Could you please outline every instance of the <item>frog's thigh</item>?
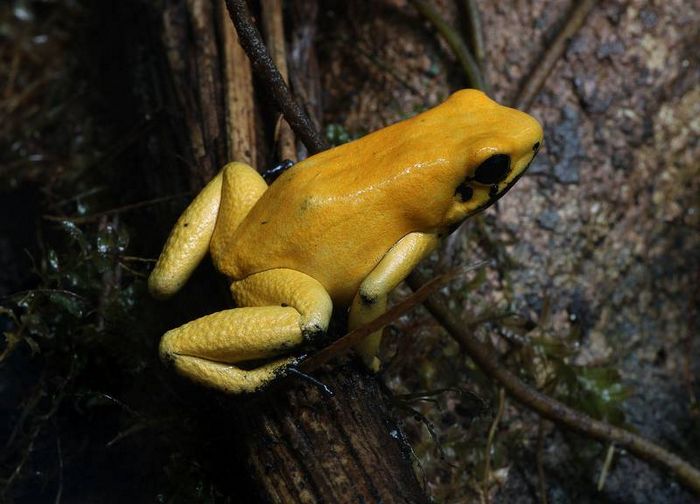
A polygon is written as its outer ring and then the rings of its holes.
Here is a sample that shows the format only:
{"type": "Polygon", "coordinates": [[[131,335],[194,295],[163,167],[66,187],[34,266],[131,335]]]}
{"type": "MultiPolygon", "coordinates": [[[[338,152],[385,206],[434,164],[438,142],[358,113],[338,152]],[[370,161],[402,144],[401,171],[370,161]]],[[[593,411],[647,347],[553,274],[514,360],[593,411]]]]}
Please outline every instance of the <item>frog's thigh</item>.
{"type": "Polygon", "coordinates": [[[234,232],[245,218],[251,209],[268,188],[267,184],[259,173],[247,164],[234,162],[226,165],[222,170],[221,202],[211,242],[211,252],[215,262],[225,260],[230,240],[234,239],[234,232]]]}
{"type": "Polygon", "coordinates": [[[232,285],[232,291],[238,303],[246,306],[205,316],[166,333],[161,342],[161,354],[164,360],[172,360],[178,371],[203,384],[231,393],[249,392],[260,388],[277,376],[284,374],[285,367],[293,363],[294,358],[283,358],[253,369],[243,369],[235,363],[277,355],[299,345],[308,337],[327,328],[332,308],[329,296],[318,282],[304,274],[290,270],[272,270],[253,275],[232,285]]]}
{"type": "Polygon", "coordinates": [[[200,383],[230,393],[253,391],[272,379],[278,369],[288,363],[291,359],[282,359],[255,369],[243,369],[234,364],[246,361],[274,356],[302,342],[299,313],[292,307],[267,306],[251,308],[239,308],[221,311],[190,322],[166,333],[160,342],[160,351],[163,361],[170,361],[179,372],[200,383]]]}
{"type": "Polygon", "coordinates": [[[204,187],[178,219],[169,236],[157,262],[148,280],[148,286],[151,293],[158,297],[166,297],[175,293],[181,288],[207,253],[217,218],[221,198],[222,174],[220,173],[204,187]]]}
{"type": "Polygon", "coordinates": [[[254,274],[231,285],[231,291],[235,301],[240,306],[290,306],[296,309],[300,316],[300,326],[302,334],[306,339],[312,339],[326,331],[332,312],[332,301],[324,287],[316,280],[310,276],[295,270],[279,268],[254,274]]]}
{"type": "Polygon", "coordinates": [[[183,286],[211,247],[215,261],[222,255],[217,253],[227,245],[226,239],[230,239],[237,227],[267,188],[267,184],[254,169],[244,163],[229,163],[204,187],[179,218],[172,230],[155,267],[149,278],[149,289],[156,297],[166,297],[175,293],[183,286]]]}
{"type": "MultiPolygon", "coordinates": [[[[388,293],[394,289],[415,267],[422,259],[438,246],[438,239],[435,234],[419,233],[410,233],[397,242],[363,281],[355,297],[350,311],[349,326],[351,330],[369,322],[384,313],[386,309],[388,293]]],[[[367,366],[376,372],[379,368],[380,362],[377,356],[381,339],[382,330],[377,330],[356,347],[367,366]]]]}

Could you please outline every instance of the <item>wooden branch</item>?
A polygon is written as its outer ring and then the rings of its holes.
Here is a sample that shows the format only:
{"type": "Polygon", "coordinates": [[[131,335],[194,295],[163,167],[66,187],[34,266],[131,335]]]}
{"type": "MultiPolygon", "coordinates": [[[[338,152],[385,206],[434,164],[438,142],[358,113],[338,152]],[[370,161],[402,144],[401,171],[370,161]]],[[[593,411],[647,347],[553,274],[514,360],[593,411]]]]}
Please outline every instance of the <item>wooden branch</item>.
{"type": "MultiPolygon", "coordinates": [[[[290,39],[288,58],[290,70],[290,81],[297,97],[313,125],[315,130],[322,131],[320,123],[323,109],[320,72],[315,42],[318,26],[318,19],[319,9],[318,0],[288,0],[286,4],[290,22],[290,39]]],[[[299,158],[302,159],[308,155],[303,144],[299,143],[297,147],[299,151],[299,158]]]]}
{"type": "Polygon", "coordinates": [[[482,90],[487,93],[490,93],[487,83],[483,78],[479,66],[462,38],[457,31],[450,26],[440,15],[432,4],[432,3],[425,0],[410,0],[410,2],[422,16],[432,24],[452,50],[463,70],[467,79],[467,84],[471,87],[482,90]]]}
{"type": "Polygon", "coordinates": [[[248,55],[255,71],[266,83],[266,89],[271,93],[284,116],[307,147],[313,153],[328,149],[328,144],[315,129],[301,107],[292,96],[282,76],[276,67],[253,21],[247,6],[245,0],[225,0],[231,18],[237,30],[241,44],[248,55]]]}
{"type": "Polygon", "coordinates": [[[325,502],[348,502],[419,503],[428,502],[413,472],[409,455],[400,430],[391,417],[376,379],[366,372],[358,372],[357,364],[345,361],[316,373],[316,377],[335,393],[331,398],[310,382],[289,383],[295,378],[290,377],[280,390],[267,392],[262,401],[246,407],[247,426],[244,431],[252,434],[246,441],[252,476],[259,485],[263,501],[287,504],[325,502]]]}
{"type": "Polygon", "coordinates": [[[236,31],[226,15],[226,9],[224,0],[218,0],[218,6],[217,19],[221,42],[221,62],[224,78],[222,84],[225,101],[228,160],[244,162],[254,167],[258,167],[258,158],[256,136],[254,95],[252,73],[250,61],[240,45],[236,31]]]}
{"type": "Polygon", "coordinates": [[[483,74],[485,60],[486,56],[485,51],[485,44],[483,36],[483,29],[481,21],[481,17],[476,0],[464,0],[463,3],[467,21],[468,34],[472,52],[477,63],[483,74]]]}
{"type": "MultiPolygon", "coordinates": [[[[282,0],[261,0],[261,13],[267,46],[271,49],[271,56],[283,79],[288,85],[287,55],[283,23],[282,0]]],[[[297,160],[294,133],[285,118],[280,114],[275,130],[275,138],[279,160],[297,160]]]]}
{"type": "Polygon", "coordinates": [[[193,160],[193,168],[191,172],[191,188],[197,189],[210,180],[222,165],[226,157],[225,148],[226,143],[222,119],[223,101],[220,84],[221,80],[220,68],[215,49],[215,37],[211,23],[213,6],[208,2],[197,0],[177,1],[169,0],[162,14],[162,41],[169,68],[169,77],[178,107],[174,122],[178,121],[181,115],[182,128],[175,124],[173,129],[180,138],[184,156],[193,160]]]}
{"type": "MultiPolygon", "coordinates": [[[[224,397],[221,415],[237,439],[238,446],[221,446],[229,455],[229,478],[236,480],[250,478],[260,500],[267,502],[301,503],[306,502],[427,502],[426,498],[415,475],[399,428],[393,420],[375,378],[357,364],[346,362],[317,370],[316,377],[333,390],[335,396],[329,399],[313,382],[293,377],[284,380],[274,389],[247,399],[224,397]],[[235,465],[244,458],[248,467],[243,473],[235,465]]],[[[168,7],[163,15],[168,27],[163,32],[164,47],[168,48],[169,64],[176,102],[167,108],[175,115],[172,125],[184,141],[178,146],[191,172],[200,180],[200,161],[213,173],[231,158],[256,160],[255,146],[270,143],[255,141],[253,94],[245,62],[236,46],[230,23],[220,3],[211,4],[208,0],[167,0],[168,7]],[[219,32],[199,41],[190,40],[205,26],[219,32]],[[178,122],[182,110],[187,120],[178,122]]],[[[212,282],[204,282],[204,291],[196,301],[218,305],[212,282]]],[[[188,294],[198,279],[196,274],[183,294],[188,294]]],[[[202,396],[215,393],[197,389],[202,396]]]]}
{"type": "Polygon", "coordinates": [[[528,74],[523,86],[514,101],[514,107],[518,109],[525,110],[529,109],[544,83],[563,53],[566,48],[567,43],[580,28],[588,15],[596,4],[598,0],[583,0],[577,4],[570,14],[562,30],[558,33],[553,42],[549,44],[543,56],[538,64],[532,72],[528,74]]]}

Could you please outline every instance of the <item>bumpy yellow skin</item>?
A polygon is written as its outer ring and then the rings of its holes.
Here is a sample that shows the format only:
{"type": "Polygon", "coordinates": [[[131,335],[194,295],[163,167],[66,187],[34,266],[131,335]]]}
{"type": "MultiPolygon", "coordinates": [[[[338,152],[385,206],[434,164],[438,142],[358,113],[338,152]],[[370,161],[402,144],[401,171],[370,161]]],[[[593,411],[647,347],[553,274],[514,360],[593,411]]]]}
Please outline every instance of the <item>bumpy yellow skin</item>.
{"type": "MultiPolygon", "coordinates": [[[[294,357],[284,357],[326,331],[333,307],[350,307],[350,328],[362,325],[384,312],[388,293],[439,243],[439,239],[468,217],[493,203],[515,183],[534,157],[542,141],[541,125],[527,114],[497,104],[479,91],[463,89],[435,108],[351,142],[310,157],[287,170],[269,188],[257,171],[241,163],[230,163],[202,190],[177,222],[149,279],[150,292],[161,298],[172,294],[182,287],[202,258],[210,251],[215,267],[231,279],[231,292],[239,308],[212,314],[167,332],[161,343],[161,356],[192,379],[229,393],[254,392],[298,363],[294,357]]],[[[380,335],[378,331],[357,348],[368,366],[376,370],[380,335]]]]}

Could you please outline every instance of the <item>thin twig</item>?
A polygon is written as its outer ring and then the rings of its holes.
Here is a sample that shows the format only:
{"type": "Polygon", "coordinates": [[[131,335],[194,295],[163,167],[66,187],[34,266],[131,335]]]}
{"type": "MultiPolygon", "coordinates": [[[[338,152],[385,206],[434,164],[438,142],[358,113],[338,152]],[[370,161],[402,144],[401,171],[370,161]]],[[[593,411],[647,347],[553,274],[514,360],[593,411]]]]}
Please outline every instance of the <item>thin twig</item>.
{"type": "Polygon", "coordinates": [[[34,289],[29,289],[21,291],[14,292],[10,294],[0,297],[0,299],[20,298],[23,296],[35,293],[46,294],[60,294],[72,297],[81,301],[87,302],[87,298],[76,293],[65,289],[41,288],[36,288],[34,289]]]}
{"type": "Polygon", "coordinates": [[[61,445],[60,434],[58,431],[58,427],[54,420],[54,424],[57,431],[56,436],[56,448],[58,464],[58,486],[56,494],[54,501],[54,504],[60,504],[62,497],[64,482],[64,463],[61,445]]]}
{"type": "Polygon", "coordinates": [[[540,417],[538,424],[537,442],[536,449],[536,460],[538,479],[538,490],[541,504],[548,504],[548,499],[546,482],[543,459],[544,441],[544,418],[540,417]]]}
{"type": "Polygon", "coordinates": [[[613,458],[615,450],[615,444],[611,443],[608,448],[601,472],[597,484],[597,489],[599,492],[603,490],[609,471],[613,458]]]}
{"type": "Polygon", "coordinates": [[[424,93],[414,86],[395,69],[390,65],[378,57],[375,53],[363,48],[361,44],[357,42],[353,42],[347,37],[339,37],[339,41],[342,43],[341,47],[349,52],[356,52],[368,60],[372,64],[382,71],[385,72],[410,92],[419,97],[425,99],[424,93]]]}
{"type": "Polygon", "coordinates": [[[568,20],[563,27],[554,40],[548,47],[539,63],[527,77],[522,88],[514,101],[515,108],[523,110],[529,109],[533,101],[564,51],[568,42],[581,27],[586,18],[596,4],[598,0],[583,0],[572,10],[568,20]]]}
{"type": "MultiPolygon", "coordinates": [[[[288,71],[286,57],[287,52],[285,39],[282,0],[261,0],[260,5],[263,26],[267,45],[270,49],[273,60],[285,82],[289,84],[288,71]]],[[[274,137],[277,144],[277,153],[280,160],[288,159],[293,161],[297,161],[296,142],[293,131],[281,114],[275,128],[274,137]]]]}
{"type": "Polygon", "coordinates": [[[110,448],[122,440],[127,438],[132,435],[150,427],[149,423],[140,422],[132,425],[126,429],[120,432],[109,441],[105,445],[106,448],[110,448]]]}
{"type": "Polygon", "coordinates": [[[423,0],[410,0],[410,2],[422,16],[426,18],[435,28],[445,40],[454,53],[460,64],[467,78],[469,85],[474,88],[482,90],[488,93],[487,85],[482,76],[478,65],[462,38],[440,15],[430,3],[423,0]]]}
{"type": "Polygon", "coordinates": [[[489,481],[491,473],[491,453],[497,429],[503,415],[505,407],[505,389],[500,386],[498,396],[499,400],[496,414],[489,429],[485,450],[484,461],[484,468],[482,482],[482,486],[486,502],[489,503],[488,489],[489,491],[489,481]]]}
{"type": "Polygon", "coordinates": [[[324,150],[329,147],[326,141],[314,128],[309,118],[302,108],[292,96],[287,85],[274,63],[264,43],[258,30],[255,26],[245,0],[226,0],[228,11],[238,33],[240,42],[250,59],[254,71],[265,84],[266,89],[270,92],[280,108],[285,118],[309,150],[314,153],[324,150]]]}
{"type": "Polygon", "coordinates": [[[145,207],[155,205],[175,199],[184,197],[192,194],[191,191],[177,194],[134,203],[84,216],[69,216],[41,215],[44,219],[56,222],[61,222],[68,221],[77,224],[82,224],[92,222],[98,220],[103,217],[131,211],[145,207]]]}
{"type": "MultiPolygon", "coordinates": [[[[553,399],[524,383],[500,363],[491,350],[466,329],[462,323],[451,311],[446,298],[440,294],[435,294],[424,302],[428,310],[457,342],[463,352],[467,354],[482,370],[486,374],[500,383],[514,399],[542,416],[570,429],[602,442],[614,442],[619,446],[640,458],[662,466],[669,470],[686,486],[700,494],[700,472],[680,457],[638,435],[595,419],[571,408],[553,399]]],[[[417,288],[420,282],[413,273],[407,281],[412,288],[417,288]]]]}
{"type": "Polygon", "coordinates": [[[466,13],[468,25],[468,33],[470,40],[471,49],[483,75],[485,58],[485,46],[481,19],[476,0],[464,0],[464,8],[466,13]]]}
{"type": "Polygon", "coordinates": [[[219,7],[218,23],[221,34],[221,47],[223,59],[223,69],[226,85],[224,89],[226,127],[227,153],[228,159],[247,163],[251,166],[258,166],[257,132],[256,128],[254,90],[251,64],[250,60],[241,46],[236,32],[225,13],[225,6],[220,0],[219,7]]]}

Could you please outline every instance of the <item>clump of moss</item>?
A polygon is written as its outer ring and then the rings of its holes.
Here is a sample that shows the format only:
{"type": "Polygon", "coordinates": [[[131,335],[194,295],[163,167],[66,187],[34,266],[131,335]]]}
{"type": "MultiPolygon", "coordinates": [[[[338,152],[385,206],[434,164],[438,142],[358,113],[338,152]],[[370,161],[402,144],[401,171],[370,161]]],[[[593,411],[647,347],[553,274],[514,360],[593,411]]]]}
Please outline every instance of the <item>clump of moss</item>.
{"type": "Polygon", "coordinates": [[[140,212],[127,213],[123,207],[133,202],[143,181],[120,176],[132,137],[115,130],[104,114],[104,97],[92,81],[94,66],[89,55],[93,2],[14,0],[0,4],[0,79],[4,96],[0,103],[0,113],[5,119],[0,126],[0,190],[16,202],[9,215],[31,211],[39,214],[26,219],[31,229],[23,229],[31,244],[17,246],[15,235],[4,236],[0,248],[0,268],[19,271],[11,284],[1,286],[0,311],[0,443],[4,446],[0,460],[0,498],[3,502],[48,500],[99,501],[140,501],[144,499],[227,502],[206,464],[217,464],[213,445],[200,432],[206,427],[192,413],[192,404],[166,385],[155,347],[162,331],[163,309],[149,300],[144,281],[153,259],[141,257],[143,241],[152,234],[153,206],[141,201],[140,212]],[[36,201],[22,201],[21,194],[30,194],[36,201]]]}

